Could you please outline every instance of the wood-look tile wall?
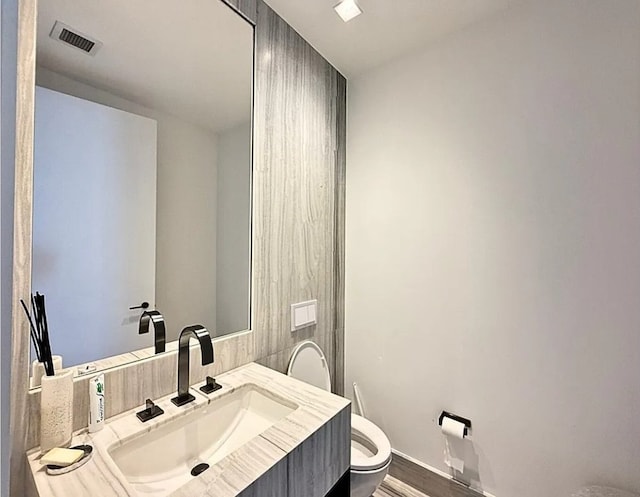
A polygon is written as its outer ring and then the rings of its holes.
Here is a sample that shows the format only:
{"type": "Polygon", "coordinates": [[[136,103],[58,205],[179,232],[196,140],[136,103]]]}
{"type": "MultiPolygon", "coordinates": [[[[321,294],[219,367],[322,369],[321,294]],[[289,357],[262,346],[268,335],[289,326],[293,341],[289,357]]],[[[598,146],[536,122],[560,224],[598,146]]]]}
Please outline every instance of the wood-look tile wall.
{"type": "Polygon", "coordinates": [[[253,296],[256,358],[262,363],[283,371],[292,348],[302,340],[312,339],[322,348],[330,364],[334,364],[335,354],[336,273],[337,233],[336,221],[337,201],[338,176],[337,150],[338,140],[337,106],[339,73],[263,2],[259,2],[256,29],[254,167],[253,181],[254,195],[254,289],[253,296]],[[290,304],[317,298],[317,325],[292,333],[290,329],[290,304]]]}
{"type": "Polygon", "coordinates": [[[334,375],[333,392],[344,396],[345,352],[344,345],[345,339],[344,335],[345,331],[345,262],[346,178],[346,119],[347,81],[342,75],[338,73],[337,88],[337,115],[336,119],[337,139],[336,161],[335,216],[335,228],[336,238],[334,250],[334,258],[335,278],[334,283],[335,321],[334,325],[335,363],[336,370],[334,375]]]}
{"type": "Polygon", "coordinates": [[[257,6],[258,0],[222,0],[237,11],[254,25],[256,24],[257,16],[257,6]]]}
{"type": "MultiPolygon", "coordinates": [[[[341,392],[343,379],[344,198],[346,94],[346,80],[270,8],[261,0],[223,0],[255,24],[253,221],[252,254],[252,333],[216,345],[217,360],[213,367],[202,369],[192,357],[192,382],[254,360],[284,372],[294,346],[301,341],[312,338],[324,350],[331,368],[335,391],[341,392]],[[310,299],[318,299],[318,325],[294,333],[290,332],[290,304],[310,299]]],[[[14,257],[18,263],[14,277],[14,301],[25,297],[29,291],[31,250],[30,233],[31,196],[33,104],[35,40],[35,0],[21,0],[21,25],[19,66],[18,145],[16,164],[16,227],[14,257]]],[[[26,394],[28,383],[28,331],[23,320],[17,318],[13,327],[12,370],[14,374],[11,413],[12,434],[11,497],[24,497],[26,461],[25,450],[36,445],[39,431],[39,393],[26,394]]],[[[110,416],[139,405],[148,397],[156,398],[170,393],[176,386],[175,352],[109,370],[104,381],[112,387],[107,411],[110,416]]],[[[77,429],[85,426],[88,407],[88,378],[75,381],[74,425],[77,429]]]]}

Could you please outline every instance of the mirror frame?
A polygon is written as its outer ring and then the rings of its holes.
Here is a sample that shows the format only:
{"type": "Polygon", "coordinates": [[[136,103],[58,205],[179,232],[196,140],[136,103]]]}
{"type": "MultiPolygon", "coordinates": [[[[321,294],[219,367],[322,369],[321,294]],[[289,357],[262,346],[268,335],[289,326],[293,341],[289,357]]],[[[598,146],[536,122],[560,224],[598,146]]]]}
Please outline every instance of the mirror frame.
{"type": "MultiPolygon", "coordinates": [[[[20,298],[28,301],[31,291],[32,259],[33,173],[34,143],[36,50],[38,0],[18,0],[18,19],[16,89],[16,103],[13,238],[11,329],[11,357],[10,432],[10,495],[23,495],[26,489],[26,442],[28,422],[27,409],[28,405],[30,368],[30,342],[29,325],[20,304],[20,298]]],[[[210,0],[222,2],[253,28],[253,40],[251,98],[250,188],[249,192],[250,232],[249,328],[215,338],[213,343],[251,332],[255,321],[254,294],[255,288],[253,250],[254,241],[253,198],[255,124],[256,48],[256,21],[245,13],[257,10],[257,0],[210,0]]],[[[97,369],[93,373],[148,360],[154,356],[147,356],[97,369]]],[[[167,351],[159,355],[177,354],[177,349],[167,351]]],[[[74,381],[88,376],[75,376],[74,381]]],[[[40,388],[33,388],[30,392],[38,392],[40,388]]]]}

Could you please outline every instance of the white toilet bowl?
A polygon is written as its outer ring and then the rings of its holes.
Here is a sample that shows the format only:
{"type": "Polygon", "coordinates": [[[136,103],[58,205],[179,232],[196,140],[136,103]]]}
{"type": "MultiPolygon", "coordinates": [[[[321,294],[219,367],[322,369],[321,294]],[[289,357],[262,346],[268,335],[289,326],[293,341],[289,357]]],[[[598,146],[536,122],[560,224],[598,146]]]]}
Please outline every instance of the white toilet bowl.
{"type": "Polygon", "coordinates": [[[389,440],[381,429],[368,420],[352,413],[351,420],[351,497],[370,497],[378,488],[387,474],[391,460],[391,448],[389,440]]]}
{"type": "MultiPolygon", "coordinates": [[[[370,497],[381,484],[388,471],[391,460],[391,445],[383,431],[372,422],[360,416],[352,414],[351,419],[351,497],[370,497]]],[[[331,392],[331,378],[325,357],[321,349],[313,341],[306,341],[299,344],[294,350],[290,359],[287,375],[331,392]]]]}

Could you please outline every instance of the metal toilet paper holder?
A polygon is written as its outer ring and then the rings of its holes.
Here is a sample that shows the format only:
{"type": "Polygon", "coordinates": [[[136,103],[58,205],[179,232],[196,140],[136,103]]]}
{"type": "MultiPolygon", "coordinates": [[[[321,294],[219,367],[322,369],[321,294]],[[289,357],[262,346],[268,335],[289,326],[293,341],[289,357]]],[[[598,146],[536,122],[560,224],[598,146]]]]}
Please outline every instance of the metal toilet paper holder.
{"type": "Polygon", "coordinates": [[[447,417],[452,419],[465,425],[463,437],[467,436],[472,425],[470,420],[446,411],[443,411],[440,415],[438,421],[438,426],[442,426],[444,417],[447,417]]]}

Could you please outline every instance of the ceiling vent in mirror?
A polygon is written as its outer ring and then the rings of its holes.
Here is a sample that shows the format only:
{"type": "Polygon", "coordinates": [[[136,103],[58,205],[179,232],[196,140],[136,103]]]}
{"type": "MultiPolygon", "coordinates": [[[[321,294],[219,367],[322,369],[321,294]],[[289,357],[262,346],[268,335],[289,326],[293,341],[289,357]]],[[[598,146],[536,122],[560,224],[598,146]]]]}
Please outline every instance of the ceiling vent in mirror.
{"type": "Polygon", "coordinates": [[[99,41],[81,33],[77,30],[58,21],[56,21],[50,33],[50,37],[55,40],[64,43],[90,55],[94,55],[103,44],[99,41]]]}

